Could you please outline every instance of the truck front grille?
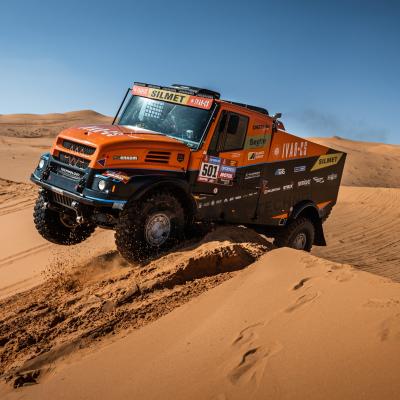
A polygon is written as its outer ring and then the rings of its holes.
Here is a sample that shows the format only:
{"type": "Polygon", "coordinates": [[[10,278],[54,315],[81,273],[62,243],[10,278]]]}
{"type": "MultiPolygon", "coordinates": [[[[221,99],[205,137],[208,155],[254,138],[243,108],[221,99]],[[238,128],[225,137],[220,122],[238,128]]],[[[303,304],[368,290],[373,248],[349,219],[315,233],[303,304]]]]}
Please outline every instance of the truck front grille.
{"type": "Polygon", "coordinates": [[[75,152],[84,154],[89,155],[93,155],[96,150],[96,148],[65,139],[64,139],[61,145],[65,148],[75,152]]]}
{"type": "Polygon", "coordinates": [[[72,154],[61,152],[59,152],[59,161],[65,164],[82,169],[86,169],[89,165],[90,161],[72,154]]]}
{"type": "Polygon", "coordinates": [[[168,164],[171,154],[170,152],[156,151],[149,151],[146,156],[145,158],[145,162],[159,163],[168,164]]]}
{"type": "Polygon", "coordinates": [[[52,195],[52,200],[57,203],[65,206],[70,207],[72,206],[72,201],[74,201],[70,198],[55,192],[53,192],[52,195]]]}

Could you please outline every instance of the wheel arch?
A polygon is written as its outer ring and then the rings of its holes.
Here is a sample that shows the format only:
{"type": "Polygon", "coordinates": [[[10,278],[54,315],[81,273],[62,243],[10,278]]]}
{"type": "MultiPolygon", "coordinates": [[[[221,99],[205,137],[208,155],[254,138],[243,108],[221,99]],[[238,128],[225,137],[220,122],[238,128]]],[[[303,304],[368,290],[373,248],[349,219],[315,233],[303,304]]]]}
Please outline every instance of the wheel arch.
{"type": "Polygon", "coordinates": [[[188,219],[193,217],[195,213],[196,209],[196,204],[193,198],[190,193],[188,183],[185,181],[177,179],[163,179],[163,180],[142,185],[139,190],[134,193],[130,200],[136,201],[148,196],[155,192],[160,191],[166,191],[170,193],[175,196],[179,200],[183,207],[185,212],[186,218],[188,219]]]}
{"type": "Polygon", "coordinates": [[[314,244],[320,246],[326,246],[326,241],[324,235],[322,224],[322,220],[320,216],[319,210],[317,206],[313,201],[309,200],[304,201],[300,202],[294,206],[292,211],[289,217],[289,220],[295,220],[301,217],[305,217],[309,219],[314,225],[315,229],[315,233],[314,244]]]}

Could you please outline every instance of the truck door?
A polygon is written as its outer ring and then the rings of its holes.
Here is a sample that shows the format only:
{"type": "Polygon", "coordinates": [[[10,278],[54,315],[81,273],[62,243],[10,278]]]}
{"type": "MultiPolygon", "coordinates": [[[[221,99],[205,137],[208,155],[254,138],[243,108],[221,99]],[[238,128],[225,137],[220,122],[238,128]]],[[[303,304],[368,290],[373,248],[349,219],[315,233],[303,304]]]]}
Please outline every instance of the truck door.
{"type": "Polygon", "coordinates": [[[206,196],[206,200],[202,203],[203,211],[206,215],[214,218],[218,216],[229,222],[243,223],[250,222],[255,214],[258,196],[249,194],[257,191],[253,189],[259,182],[251,181],[253,187],[249,188],[249,182],[245,179],[245,173],[241,168],[247,151],[245,151],[246,138],[250,117],[236,112],[223,110],[220,115],[216,128],[209,144],[207,152],[203,157],[195,187],[195,191],[206,196]]]}

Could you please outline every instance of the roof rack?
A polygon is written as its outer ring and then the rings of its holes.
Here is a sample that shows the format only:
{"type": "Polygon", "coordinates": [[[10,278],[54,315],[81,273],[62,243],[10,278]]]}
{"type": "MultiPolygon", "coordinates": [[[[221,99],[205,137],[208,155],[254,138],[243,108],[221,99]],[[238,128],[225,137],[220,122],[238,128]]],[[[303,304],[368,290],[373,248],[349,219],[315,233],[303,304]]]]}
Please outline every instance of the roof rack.
{"type": "Polygon", "coordinates": [[[218,99],[220,98],[220,93],[210,90],[186,85],[178,84],[174,84],[170,86],[163,86],[150,84],[139,82],[134,82],[134,85],[147,87],[172,91],[186,94],[209,98],[218,99]]]}
{"type": "Polygon", "coordinates": [[[269,116],[269,113],[267,109],[261,107],[249,105],[247,104],[236,102],[224,100],[225,102],[243,107],[266,115],[269,116]]]}

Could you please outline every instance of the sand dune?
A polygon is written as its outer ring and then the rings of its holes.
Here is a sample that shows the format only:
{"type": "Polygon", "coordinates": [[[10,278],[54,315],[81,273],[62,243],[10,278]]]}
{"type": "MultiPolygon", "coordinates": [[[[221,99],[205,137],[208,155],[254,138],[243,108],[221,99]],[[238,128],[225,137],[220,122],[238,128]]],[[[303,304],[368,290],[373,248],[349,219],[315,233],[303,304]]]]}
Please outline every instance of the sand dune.
{"type": "Polygon", "coordinates": [[[342,185],[352,186],[375,187],[383,187],[400,188],[400,177],[399,173],[400,157],[400,145],[394,145],[379,143],[364,142],[354,141],[337,137],[332,138],[312,138],[313,141],[346,152],[348,155],[342,180],[342,185]]]}
{"type": "Polygon", "coordinates": [[[0,115],[0,136],[21,137],[25,138],[40,137],[55,137],[61,130],[73,125],[88,124],[108,124],[112,122],[112,118],[101,114],[91,110],[82,110],[63,113],[41,114],[16,114],[0,115]]]}
{"type": "Polygon", "coordinates": [[[126,264],[115,251],[112,232],[99,230],[85,243],[67,248],[48,243],[37,234],[32,224],[32,208],[37,191],[29,182],[29,175],[41,153],[47,150],[55,134],[65,126],[87,123],[107,123],[101,115],[88,111],[40,116],[24,115],[0,115],[0,240],[2,252],[0,262],[0,375],[9,378],[9,383],[0,385],[0,397],[8,399],[65,398],[122,398],[231,399],[255,398],[288,399],[399,398],[400,386],[397,379],[400,329],[400,267],[400,227],[400,182],[397,168],[400,164],[400,146],[350,141],[342,138],[320,138],[314,140],[349,153],[338,202],[325,226],[328,247],[314,247],[312,255],[287,249],[273,249],[267,240],[247,228],[221,227],[200,240],[186,242],[170,253],[141,267],[126,264]],[[28,382],[40,382],[35,386],[11,389],[28,382]]]}
{"type": "Polygon", "coordinates": [[[397,284],[354,269],[348,266],[333,263],[288,249],[279,249],[266,254],[248,268],[229,280],[155,322],[83,358],[77,356],[57,371],[50,370],[42,376],[43,383],[9,393],[5,398],[34,399],[52,398],[75,399],[124,399],[128,398],[157,399],[341,399],[397,399],[400,388],[398,373],[400,318],[400,292],[397,284]]]}

